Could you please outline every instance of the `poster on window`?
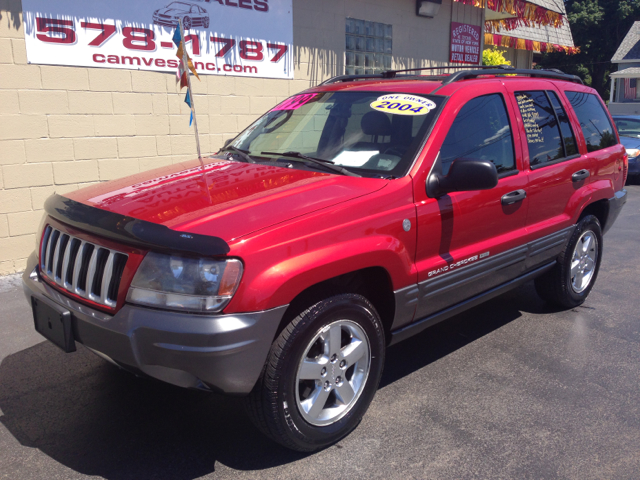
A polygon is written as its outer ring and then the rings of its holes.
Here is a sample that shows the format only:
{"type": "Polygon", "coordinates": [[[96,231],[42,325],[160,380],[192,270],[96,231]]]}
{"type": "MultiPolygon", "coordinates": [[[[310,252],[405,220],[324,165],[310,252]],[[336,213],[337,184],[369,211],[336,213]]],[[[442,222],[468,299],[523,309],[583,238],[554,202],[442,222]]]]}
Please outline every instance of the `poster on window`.
{"type": "Polygon", "coordinates": [[[29,63],[40,64],[175,72],[178,66],[177,49],[172,39],[179,18],[183,21],[186,47],[198,74],[227,75],[293,79],[292,64],[293,44],[292,0],[112,0],[101,2],[93,2],[78,0],[22,0],[27,57],[29,63]]]}
{"type": "Polygon", "coordinates": [[[450,63],[461,63],[480,64],[480,43],[481,27],[479,26],[455,22],[451,22],[451,42],[450,63]]]}

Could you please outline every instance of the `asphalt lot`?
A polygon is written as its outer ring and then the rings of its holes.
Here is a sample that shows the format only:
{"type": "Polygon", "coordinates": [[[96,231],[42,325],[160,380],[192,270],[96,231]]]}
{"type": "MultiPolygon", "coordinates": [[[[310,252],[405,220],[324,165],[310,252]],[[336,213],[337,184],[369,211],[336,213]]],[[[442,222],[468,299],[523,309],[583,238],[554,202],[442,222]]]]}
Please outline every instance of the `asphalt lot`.
{"type": "Polygon", "coordinates": [[[262,437],[244,415],[240,400],[176,388],[121,372],[83,348],[66,355],[36,333],[17,276],[0,279],[0,479],[53,479],[100,478],[115,479],[273,478],[496,479],[640,479],[640,236],[640,186],[628,186],[629,199],[618,221],[605,238],[604,256],[597,284],[583,307],[559,312],[540,301],[531,283],[449,320],[389,350],[382,385],[360,427],[339,444],[312,455],[292,453],[262,437]]]}

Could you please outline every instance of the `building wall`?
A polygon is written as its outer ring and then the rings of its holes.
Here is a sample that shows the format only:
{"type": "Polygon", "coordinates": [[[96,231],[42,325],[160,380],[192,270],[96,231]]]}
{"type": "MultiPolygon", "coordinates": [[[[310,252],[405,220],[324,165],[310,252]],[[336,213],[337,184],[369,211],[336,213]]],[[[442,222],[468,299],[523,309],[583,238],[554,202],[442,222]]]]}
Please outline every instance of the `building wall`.
{"type": "Polygon", "coordinates": [[[529,69],[532,68],[533,56],[533,51],[522,50],[511,48],[506,48],[504,55],[507,60],[511,62],[511,65],[517,68],[529,69]]]}
{"type": "MultiPolygon", "coordinates": [[[[0,0],[0,275],[23,270],[28,256],[35,247],[35,232],[43,214],[43,203],[52,192],[63,193],[97,182],[110,180],[152,168],[195,158],[196,149],[193,131],[188,125],[188,108],[179,94],[174,75],[154,72],[32,65],[27,62],[20,0],[0,0]]],[[[264,112],[287,97],[344,71],[345,17],[392,24],[394,68],[447,64],[449,56],[450,21],[482,25],[482,10],[445,0],[435,20],[415,16],[415,0],[294,0],[293,4],[295,80],[280,80],[202,75],[200,82],[193,80],[195,103],[202,153],[214,152],[264,112]]]]}

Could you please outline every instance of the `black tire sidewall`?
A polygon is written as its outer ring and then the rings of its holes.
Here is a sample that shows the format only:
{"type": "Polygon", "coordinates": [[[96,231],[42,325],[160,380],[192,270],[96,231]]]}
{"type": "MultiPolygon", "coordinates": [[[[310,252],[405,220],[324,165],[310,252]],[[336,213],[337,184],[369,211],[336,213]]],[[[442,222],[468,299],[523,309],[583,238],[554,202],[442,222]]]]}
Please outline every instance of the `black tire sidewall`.
{"type": "Polygon", "coordinates": [[[384,335],[380,320],[372,305],[361,296],[348,294],[336,296],[315,305],[309,315],[304,316],[297,324],[292,335],[289,339],[289,349],[280,361],[279,369],[282,373],[278,379],[277,398],[278,405],[277,413],[287,426],[287,436],[302,448],[314,450],[326,446],[339,440],[353,430],[359,423],[376,393],[383,367],[385,350],[384,335]],[[296,375],[299,362],[309,343],[322,327],[335,321],[344,319],[354,321],[364,330],[369,340],[371,356],[370,371],[363,390],[356,403],[346,415],[333,424],[325,426],[313,426],[305,421],[298,410],[296,398],[296,375]]]}
{"type": "Polygon", "coordinates": [[[595,216],[589,215],[581,220],[578,224],[567,247],[562,263],[562,280],[564,293],[573,304],[578,305],[583,303],[591,291],[597,279],[602,258],[603,248],[603,237],[601,227],[599,222],[595,216]],[[571,279],[571,265],[574,251],[578,241],[586,231],[590,231],[595,235],[597,242],[597,258],[594,273],[587,288],[579,293],[573,289],[571,279]]]}

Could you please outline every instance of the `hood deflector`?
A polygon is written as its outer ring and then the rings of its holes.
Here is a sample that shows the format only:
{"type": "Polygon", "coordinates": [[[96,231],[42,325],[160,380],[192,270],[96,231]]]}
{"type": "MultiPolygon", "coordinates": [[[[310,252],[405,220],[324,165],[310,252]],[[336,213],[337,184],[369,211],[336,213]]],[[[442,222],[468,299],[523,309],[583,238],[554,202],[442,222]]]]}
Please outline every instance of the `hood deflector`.
{"type": "Polygon", "coordinates": [[[140,248],[173,253],[189,253],[208,256],[225,255],[231,250],[228,245],[222,238],[173,230],[165,226],[97,208],[75,201],[57,194],[53,194],[46,201],[44,206],[47,214],[59,221],[77,228],[114,241],[132,245],[140,248]]]}

